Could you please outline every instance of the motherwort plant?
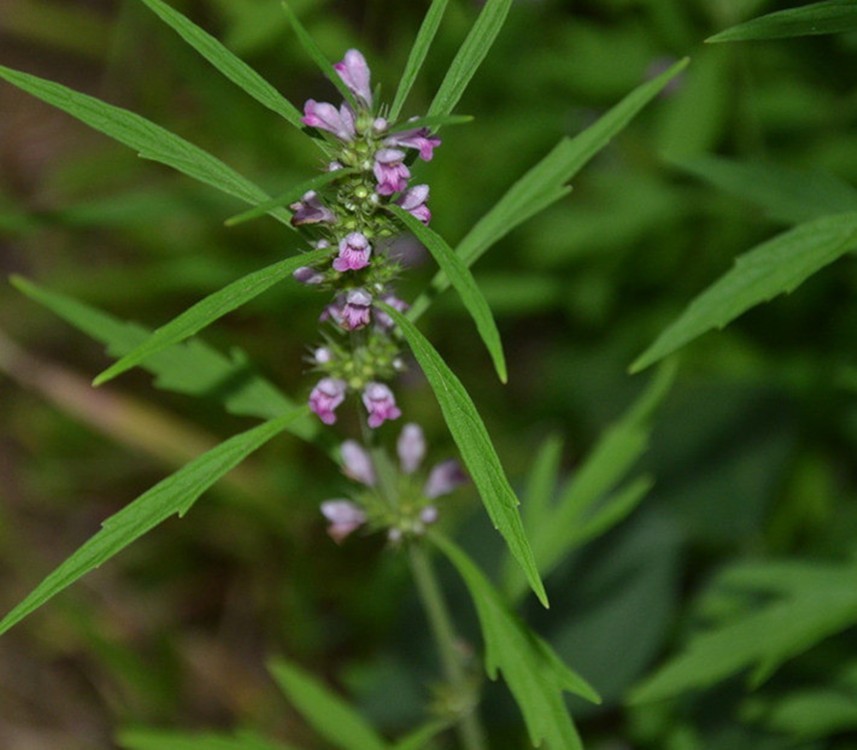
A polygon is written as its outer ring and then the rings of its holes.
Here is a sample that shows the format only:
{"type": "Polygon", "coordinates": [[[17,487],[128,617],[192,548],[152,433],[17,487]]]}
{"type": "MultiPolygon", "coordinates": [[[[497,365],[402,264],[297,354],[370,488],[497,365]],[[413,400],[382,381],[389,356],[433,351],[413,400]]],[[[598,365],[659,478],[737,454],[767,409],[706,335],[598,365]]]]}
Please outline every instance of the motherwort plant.
{"type": "MultiPolygon", "coordinates": [[[[313,140],[323,153],[323,173],[275,198],[211,154],[134,113],[29,74],[0,66],[0,77],[153,159],[253,206],[235,220],[269,215],[310,243],[303,250],[228,284],[154,331],[146,331],[19,278],[14,283],[22,291],[107,345],[120,358],[94,380],[97,386],[138,365],[155,374],[164,387],[196,395],[215,393],[230,412],[264,421],[205,452],[104,521],[101,528],[0,621],[0,634],[171,515],[183,516],[206,489],[267,441],[284,431],[324,448],[320,430],[341,421],[355,428],[334,456],[356,488],[348,498],[327,499],[320,506],[337,543],[359,528],[385,531],[391,546],[407,558],[436,643],[444,676],[430,721],[393,746],[352,709],[295,665],[278,659],[270,668],[281,688],[322,737],[342,749],[420,748],[451,726],[465,750],[485,750],[492,740],[479,723],[480,684],[469,656],[462,649],[440,584],[433,571],[432,555],[439,552],[457,570],[474,603],[484,641],[484,669],[493,680],[501,673],[521,710],[530,741],[557,750],[583,747],[563,699],[566,691],[597,701],[597,693],[518,617],[514,610],[528,590],[547,606],[544,579],[576,545],[617,523],[644,494],[646,482],[606,496],[566,493],[553,503],[558,465],[538,457],[524,515],[477,408],[461,382],[415,324],[436,296],[452,285],[472,319],[501,381],[507,380],[505,359],[495,321],[469,266],[517,226],[568,194],[567,182],[685,67],[683,62],[637,88],[589,128],[573,138],[564,137],[517,181],[453,248],[430,226],[429,186],[413,180],[411,173],[439,147],[438,129],[461,119],[454,109],[503,26],[513,0],[487,0],[444,77],[424,117],[401,120],[399,116],[444,15],[446,0],[433,0],[408,57],[392,105],[379,106],[365,58],[353,48],[332,66],[289,8],[285,9],[304,49],[342,94],[341,105],[307,100],[302,113],[265,80],[210,35],[161,0],[141,0],[223,75],[313,140]],[[201,342],[182,342],[290,275],[326,296],[319,304],[320,336],[309,349],[314,381],[306,406],[201,342]],[[500,586],[492,582],[438,524],[437,500],[464,482],[465,469],[505,547],[500,586]],[[406,346],[430,385],[463,464],[448,459],[422,471],[427,448],[422,428],[401,414],[394,381],[404,368],[406,346]],[[423,243],[439,266],[433,281],[409,306],[395,288],[404,267],[393,241],[407,231],[423,243]]],[[[611,493],[637,454],[619,461],[596,451],[598,487],[611,493]]],[[[636,431],[665,388],[662,381],[627,418],[636,431]]],[[[157,746],[186,746],[180,738],[157,746]]],[[[123,747],[156,747],[129,740],[123,747]]]]}

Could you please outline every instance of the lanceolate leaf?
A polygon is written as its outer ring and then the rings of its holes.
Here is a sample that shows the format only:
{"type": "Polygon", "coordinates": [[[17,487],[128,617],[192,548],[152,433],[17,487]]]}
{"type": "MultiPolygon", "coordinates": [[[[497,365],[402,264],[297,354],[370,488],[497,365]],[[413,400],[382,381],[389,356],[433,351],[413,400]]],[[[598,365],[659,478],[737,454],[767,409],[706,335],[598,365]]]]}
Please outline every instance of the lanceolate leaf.
{"type": "Polygon", "coordinates": [[[279,659],[269,665],[270,670],[281,690],[295,707],[323,738],[332,744],[344,750],[387,750],[387,745],[383,740],[358,712],[315,678],[292,664],[279,659]]]}
{"type": "Polygon", "coordinates": [[[723,327],[749,309],[780,294],[791,292],[812,275],[857,246],[857,211],[818,218],[800,225],[760,245],[737,259],[733,268],[695,299],[688,307],[631,366],[631,372],[638,372],[683,346],[708,330],[723,327]]]}
{"type": "Polygon", "coordinates": [[[818,170],[799,170],[772,163],[746,162],[711,156],[702,156],[676,162],[678,167],[707,181],[716,187],[761,206],[771,218],[790,224],[795,224],[833,214],[857,210],[857,189],[831,174],[818,170]]]}
{"type": "Polygon", "coordinates": [[[448,245],[443,238],[411,214],[400,207],[390,205],[389,209],[428,249],[457,292],[476,323],[477,328],[491,356],[501,382],[507,382],[506,365],[499,334],[489,307],[476,282],[467,267],[448,245]]]}
{"type": "Polygon", "coordinates": [[[735,673],[755,665],[754,682],[758,683],[784,662],[824,639],[857,623],[857,567],[852,563],[838,566],[796,562],[790,565],[748,566],[746,578],[741,567],[726,572],[719,581],[719,590],[737,588],[756,593],[777,594],[776,598],[755,609],[732,616],[732,620],[696,634],[683,651],[633,691],[631,701],[638,703],[654,701],[685,693],[691,689],[706,687],[735,673]]]}
{"type": "MultiPolygon", "coordinates": [[[[566,184],[583,166],[615,137],[645,105],[649,103],[689,63],[686,59],[677,63],[656,78],[641,85],[623,99],[591,126],[573,138],[565,138],[545,157],[514,184],[493,208],[488,211],[458,245],[455,252],[469,268],[493,245],[516,227],[568,194],[570,188],[566,184]]],[[[443,272],[439,272],[432,281],[429,291],[416,300],[409,314],[410,320],[416,320],[428,307],[431,298],[448,288],[450,283],[443,272]]]]}
{"type": "MultiPolygon", "coordinates": [[[[524,508],[526,527],[534,549],[540,575],[547,576],[578,546],[615,525],[634,509],[652,486],[652,481],[647,477],[640,477],[616,489],[647,449],[651,430],[650,417],[670,388],[675,375],[675,367],[662,367],[621,419],[608,429],[553,503],[547,504],[545,499],[535,498],[537,505],[533,513],[524,508]]],[[[518,568],[507,558],[504,573],[504,590],[513,602],[526,590],[518,568]]],[[[547,487],[541,486],[538,493],[545,495],[547,487]]]]}
{"type": "Polygon", "coordinates": [[[475,74],[501,30],[512,4],[512,0],[487,0],[478,18],[452,62],[442,83],[428,111],[428,115],[443,115],[451,113],[460,99],[470,81],[475,74]]]}
{"type": "MultiPolygon", "coordinates": [[[[141,366],[156,376],[155,386],[179,393],[210,397],[221,401],[230,413],[270,420],[297,406],[272,384],[254,372],[239,352],[228,358],[198,339],[174,346],[150,356],[141,366]]],[[[41,304],[70,324],[106,346],[109,354],[118,357],[130,352],[150,337],[151,332],[140,326],[122,321],[102,311],[67,296],[45,290],[20,277],[12,277],[12,284],[31,299],[41,304]]],[[[305,440],[312,440],[318,433],[318,420],[305,417],[291,422],[286,429],[305,440]]]]}
{"type": "Polygon", "coordinates": [[[200,301],[171,321],[155,331],[150,338],[123,357],[94,379],[93,385],[100,385],[133,367],[155,353],[192,336],[217,319],[241,306],[302,266],[311,264],[329,253],[325,248],[291,257],[248,275],[200,301]]]}
{"type": "Polygon", "coordinates": [[[518,508],[518,500],[510,485],[485,427],[472,401],[461,383],[437,352],[415,326],[397,311],[387,305],[381,304],[382,308],[389,314],[400,328],[435,393],[447,424],[492,522],[504,538],[514,558],[523,570],[529,584],[544,606],[548,606],[546,592],[539,576],[531,548],[524,532],[518,508]]]}
{"type": "Polygon", "coordinates": [[[177,472],[156,485],[120,511],[104,521],[101,529],[39,584],[36,589],[0,621],[0,635],[68,586],[115,555],[138,538],[174,514],[183,516],[202,493],[259,447],[284,429],[293,420],[306,414],[306,408],[300,408],[231,438],[195,459],[177,472]]]}
{"type": "Polygon", "coordinates": [[[439,26],[449,0],[433,0],[418,33],[399,82],[398,88],[390,110],[389,121],[396,121],[424,61],[439,26]]]}
{"type": "Polygon", "coordinates": [[[194,24],[183,15],[161,0],[142,0],[148,7],[170,26],[192,47],[226,77],[263,105],[283,117],[298,129],[303,128],[300,112],[273,87],[249,66],[227,49],[222,43],[194,24]]]}
{"type": "Polygon", "coordinates": [[[583,749],[582,744],[566,708],[563,693],[569,691],[595,703],[600,702],[599,696],[582,678],[562,663],[547,643],[540,639],[510,612],[497,592],[466,554],[451,542],[438,534],[432,534],[431,538],[455,566],[465,582],[476,607],[485,644],[486,673],[494,680],[501,671],[523,714],[533,746],[539,746],[545,739],[549,748],[566,750],[583,749]]]}
{"type": "Polygon", "coordinates": [[[716,42],[758,40],[839,33],[857,30],[857,4],[852,0],[829,0],[776,12],[756,18],[723,31],[707,39],[706,42],[716,42]]]}
{"type": "MultiPolygon", "coordinates": [[[[270,198],[265,192],[218,159],[178,136],[136,114],[48,80],[0,66],[0,77],[38,98],[62,110],[93,128],[138,151],[140,157],[162,163],[200,181],[251,204],[258,204],[270,198]]],[[[289,226],[290,213],[281,209],[273,209],[270,214],[289,226]]]]}

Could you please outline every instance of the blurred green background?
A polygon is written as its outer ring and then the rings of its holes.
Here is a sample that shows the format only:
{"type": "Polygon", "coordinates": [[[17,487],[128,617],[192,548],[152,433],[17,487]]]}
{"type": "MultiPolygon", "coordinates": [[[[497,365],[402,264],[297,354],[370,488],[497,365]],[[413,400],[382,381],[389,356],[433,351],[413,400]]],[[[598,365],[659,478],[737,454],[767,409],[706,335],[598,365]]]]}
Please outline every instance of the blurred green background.
{"type": "MultiPolygon", "coordinates": [[[[448,293],[420,324],[472,393],[514,483],[520,486],[538,443],[555,430],[565,436],[564,467],[569,474],[650,377],[626,375],[627,366],[696,294],[729,268],[734,257],[788,226],[787,218],[753,203],[750,182],[725,191],[690,172],[688,161],[706,155],[771,166],[783,180],[831,194],[857,182],[857,34],[706,47],[704,38],[750,17],[794,4],[760,0],[521,0],[457,110],[476,120],[444,131],[444,145],[416,176],[432,185],[433,227],[453,243],[560,137],[581,131],[629,91],[681,56],[692,60],[687,72],[574,180],[572,195],[500,242],[474,269],[500,323],[510,362],[510,385],[498,384],[467,317],[448,293]]],[[[116,728],[140,724],[196,730],[250,726],[307,748],[321,747],[279,695],[264,668],[270,654],[284,653],[350,693],[382,729],[396,733],[420,719],[436,669],[429,637],[402,562],[373,537],[336,546],[326,537],[318,503],[348,488],[324,454],[293,438],[279,438],[201,500],[185,520],[171,520],[0,639],[0,746],[9,750],[110,748],[116,728]]],[[[741,679],[657,708],[626,709],[622,695],[679,643],[712,576],[735,561],[786,556],[841,559],[857,546],[855,502],[857,267],[846,257],[794,293],[749,313],[724,332],[707,335],[685,349],[677,384],[659,416],[646,466],[658,479],[654,491],[623,525],[580,552],[547,582],[554,604],[549,613],[528,613],[540,631],[606,698],[601,708],[579,707],[583,735],[592,748],[854,748],[847,732],[813,741],[773,730],[753,713],[741,679]]],[[[295,236],[267,218],[227,230],[222,223],[243,206],[135,154],[4,83],[0,88],[0,268],[152,328],[233,279],[298,250],[295,236]]],[[[94,392],[87,383],[109,363],[102,348],[4,284],[0,294],[0,606],[6,611],[114,512],[202,449],[252,424],[207,401],[153,389],[150,376],[137,370],[94,392]]],[[[274,194],[313,175],[320,162],[303,137],[219,76],[137,0],[0,0],[0,63],[53,79],[139,113],[209,150],[274,194]]],[[[335,96],[296,43],[277,0],[173,0],[175,5],[251,64],[295,104],[335,96]]],[[[239,345],[262,374],[300,399],[312,385],[304,360],[323,301],[287,282],[208,329],[203,339],[225,352],[239,345]]],[[[294,0],[293,6],[331,60],[359,46],[389,102],[427,2],[294,0]]],[[[754,696],[762,702],[845,669],[857,643],[853,627],[789,665],[754,696]]],[[[423,112],[480,5],[453,0],[405,115],[423,112]]],[[[498,549],[471,490],[447,508],[460,539],[491,571],[498,549]]],[[[429,390],[416,373],[401,390],[405,415],[424,424],[436,459],[454,450],[429,390]]],[[[521,747],[520,721],[502,689],[488,689],[485,722],[512,747],[521,747]]],[[[466,629],[473,626],[470,607],[450,576],[453,597],[466,629]]],[[[433,274],[427,263],[405,285],[411,300],[433,274]]]]}

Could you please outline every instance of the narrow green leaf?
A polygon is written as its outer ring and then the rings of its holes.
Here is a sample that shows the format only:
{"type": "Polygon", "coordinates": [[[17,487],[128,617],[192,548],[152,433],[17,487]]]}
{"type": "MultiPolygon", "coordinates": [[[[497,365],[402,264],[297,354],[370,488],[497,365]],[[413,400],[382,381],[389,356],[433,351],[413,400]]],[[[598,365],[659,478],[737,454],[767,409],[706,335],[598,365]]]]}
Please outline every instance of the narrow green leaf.
{"type": "Polygon", "coordinates": [[[219,41],[193,23],[186,17],[161,0],[142,0],[146,5],[221,73],[264,106],[281,116],[297,128],[302,130],[301,113],[270,84],[248,65],[229,50],[219,41]]]}
{"type": "Polygon", "coordinates": [[[461,383],[428,341],[409,320],[388,305],[381,303],[380,307],[388,313],[399,327],[412,350],[436,396],[447,424],[493,524],[506,541],[512,555],[521,567],[530,586],[544,606],[548,606],[547,596],[518,512],[518,500],[510,485],[485,427],[471,399],[461,383]]]}
{"type": "Polygon", "coordinates": [[[262,203],[251,209],[229,218],[224,223],[229,227],[266,215],[273,209],[290,204],[298,200],[307,192],[317,190],[345,176],[353,174],[358,170],[346,168],[323,174],[306,181],[271,199],[262,203]]]}
{"type": "Polygon", "coordinates": [[[816,567],[820,573],[826,570],[832,575],[821,577],[821,585],[810,588],[789,586],[788,571],[779,570],[777,574],[786,576],[771,586],[760,587],[761,592],[770,587],[780,595],[757,609],[732,616],[732,621],[712,627],[692,637],[685,650],[633,690],[629,700],[635,703],[654,701],[685,693],[689,690],[706,687],[752,665],[757,665],[756,682],[770,674],[777,666],[808,649],[820,641],[853,625],[857,620],[857,570],[853,563],[837,566],[806,563],[805,567],[816,567]]]}
{"type": "Polygon", "coordinates": [[[857,189],[831,174],[818,170],[801,170],[788,168],[781,165],[735,161],[720,157],[707,156],[674,162],[681,169],[705,180],[723,190],[761,206],[771,218],[790,224],[795,224],[833,214],[857,210],[857,189]]]}
{"type": "MultiPolygon", "coordinates": [[[[236,351],[230,359],[199,340],[193,340],[184,344],[173,346],[150,357],[141,366],[156,376],[155,386],[183,394],[212,397],[222,402],[229,413],[269,420],[295,408],[296,404],[250,368],[245,356],[236,351]]],[[[131,351],[150,337],[151,332],[140,326],[122,321],[104,312],[67,296],[45,290],[22,277],[11,277],[12,284],[31,299],[41,304],[70,324],[106,346],[109,355],[119,357],[131,351]]],[[[318,421],[305,417],[288,424],[287,430],[305,440],[313,440],[319,434],[318,421]]]]}
{"type": "Polygon", "coordinates": [[[584,679],[563,664],[547,643],[540,639],[523,623],[511,613],[495,589],[463,551],[447,539],[434,532],[430,538],[455,566],[465,583],[476,607],[485,644],[485,661],[487,674],[494,680],[501,671],[524,716],[531,742],[536,747],[545,739],[549,747],[567,750],[583,749],[582,744],[566,708],[563,693],[569,691],[597,704],[601,699],[584,679]]]}
{"type": "MultiPolygon", "coordinates": [[[[27,92],[125,145],[137,150],[140,157],[162,163],[191,177],[251,204],[257,204],[270,198],[265,192],[218,159],[180,137],[134,113],[73,90],[59,84],[25,73],[0,66],[0,77],[27,92]]],[[[290,213],[279,208],[269,212],[281,222],[289,226],[290,213]]]]}
{"type": "Polygon", "coordinates": [[[281,690],[294,706],[315,730],[330,743],[345,750],[387,750],[386,743],[365,720],[350,705],[315,678],[296,666],[283,660],[275,660],[268,667],[281,690]]]}
{"type": "Polygon", "coordinates": [[[475,23],[452,62],[440,87],[428,111],[428,115],[450,114],[453,110],[490,49],[503,26],[512,4],[512,0],[487,0],[475,23]]]}
{"type": "Polygon", "coordinates": [[[337,89],[351,106],[356,109],[356,103],[354,95],[336,72],[332,64],[326,57],[318,45],[303,25],[286,1],[281,3],[290,23],[296,34],[301,45],[320,70],[337,89]]]}
{"type": "Polygon", "coordinates": [[[98,386],[135,366],[153,354],[192,336],[214,321],[244,304],[294,272],[299,267],[311,264],[330,253],[327,249],[321,249],[288,258],[244,277],[201,300],[168,323],[154,331],[152,336],[95,378],[93,384],[98,386]]]}
{"type": "Polygon", "coordinates": [[[818,218],[800,225],[756,247],[737,259],[734,267],[694,300],[686,309],[630,367],[632,374],[641,371],[711,329],[723,327],[749,309],[783,293],[789,293],[815,273],[857,246],[857,211],[818,218]]]}
{"type": "Polygon", "coordinates": [[[237,732],[234,736],[211,733],[196,733],[149,729],[128,729],[120,732],[116,739],[118,745],[124,750],[298,750],[293,746],[274,742],[254,733],[246,731],[237,732]]]}
{"type": "Polygon", "coordinates": [[[202,493],[259,447],[286,428],[289,422],[306,414],[306,407],[302,407],[233,437],[208,451],[153,487],[124,508],[104,521],[101,529],[50,574],[19,604],[0,621],[0,635],[78,579],[114,556],[131,543],[174,514],[182,518],[202,493]]]}
{"type": "MultiPolygon", "coordinates": [[[[546,577],[577,547],[609,529],[633,510],[653,485],[649,478],[637,478],[626,487],[615,489],[647,449],[651,430],[650,417],[669,390],[675,375],[675,367],[662,367],[619,421],[605,432],[554,503],[542,505],[539,511],[531,515],[525,511],[526,528],[531,541],[540,575],[546,577]]],[[[527,589],[518,568],[507,558],[504,562],[503,578],[504,590],[513,602],[527,589]]]]}
{"type": "Polygon", "coordinates": [[[412,47],[398,86],[390,111],[389,120],[396,121],[417,77],[438,29],[449,0],[433,0],[425,17],[412,47]]]}
{"type": "MultiPolygon", "coordinates": [[[[493,208],[488,211],[458,245],[455,252],[468,267],[477,261],[489,248],[519,225],[568,194],[570,190],[566,183],[615,136],[676,76],[686,67],[689,61],[685,58],[660,75],[636,88],[591,126],[573,138],[563,138],[545,157],[514,184],[509,189],[493,208]]],[[[429,290],[416,300],[409,314],[410,320],[415,320],[426,311],[432,299],[449,287],[450,283],[443,272],[438,272],[432,281],[429,290]]]]}
{"type": "Polygon", "coordinates": [[[507,370],[499,333],[487,302],[467,267],[449,246],[441,236],[432,230],[411,214],[398,206],[390,205],[388,209],[404,226],[422,242],[431,253],[440,268],[456,290],[466,308],[474,320],[478,331],[489,352],[501,382],[507,383],[507,370]]]}
{"type": "Polygon", "coordinates": [[[840,33],[857,30],[857,4],[852,0],[828,0],[826,1],[776,12],[753,19],[725,30],[707,39],[706,42],[717,42],[759,40],[840,33]]]}

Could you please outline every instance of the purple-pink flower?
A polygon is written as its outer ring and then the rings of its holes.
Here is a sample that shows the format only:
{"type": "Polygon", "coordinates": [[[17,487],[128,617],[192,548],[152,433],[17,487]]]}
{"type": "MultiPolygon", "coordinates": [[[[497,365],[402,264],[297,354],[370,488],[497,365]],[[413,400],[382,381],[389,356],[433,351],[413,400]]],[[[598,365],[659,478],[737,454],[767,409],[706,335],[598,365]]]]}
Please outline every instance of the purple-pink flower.
{"type": "Polygon", "coordinates": [[[336,217],[334,213],[320,201],[315,191],[308,191],[302,196],[301,200],[290,205],[289,207],[293,214],[291,221],[292,226],[299,226],[307,224],[326,223],[336,223],[336,217]]]}
{"type": "Polygon", "coordinates": [[[366,517],[361,508],[351,501],[344,499],[334,499],[321,502],[321,512],[330,523],[327,530],[329,535],[339,544],[349,535],[366,522],[366,517]]]}
{"type": "Polygon", "coordinates": [[[359,270],[368,266],[372,248],[367,238],[361,232],[352,232],[345,236],[339,243],[339,256],[333,260],[333,267],[336,271],[343,272],[351,270],[359,270]]]}
{"type": "Polygon", "coordinates": [[[403,162],[406,153],[398,149],[386,148],[378,151],[375,155],[375,163],[373,171],[378,183],[376,192],[381,195],[391,195],[406,189],[410,173],[409,169],[403,162]]]}
{"type": "Polygon", "coordinates": [[[312,411],[317,414],[323,423],[331,425],[336,422],[335,409],[343,402],[346,392],[346,383],[341,379],[326,377],[318,382],[309,396],[309,405],[312,411]]]}
{"type": "Polygon", "coordinates": [[[371,487],[377,482],[373,464],[369,454],[356,440],[346,440],[341,446],[340,451],[342,456],[344,473],[353,480],[371,487]]]}
{"type": "Polygon", "coordinates": [[[450,459],[434,466],[431,471],[422,491],[426,498],[433,499],[451,492],[466,481],[467,477],[458,461],[454,459],[450,459]]]}
{"type": "Polygon", "coordinates": [[[349,106],[345,103],[338,109],[330,103],[320,102],[310,99],[304,104],[304,115],[300,120],[305,125],[330,132],[343,141],[352,141],[356,135],[354,115],[349,106]]]}
{"type": "Polygon", "coordinates": [[[425,455],[426,449],[426,444],[423,432],[420,426],[414,423],[409,423],[404,425],[397,441],[397,451],[403,473],[410,474],[418,469],[425,455]]]}
{"type": "Polygon", "coordinates": [[[372,93],[370,83],[370,70],[363,55],[357,49],[351,49],[346,52],[343,60],[333,65],[334,69],[352,93],[368,107],[372,107],[372,93]]]}
{"type": "Polygon", "coordinates": [[[372,295],[363,289],[359,288],[350,290],[347,293],[345,303],[341,310],[341,326],[346,330],[352,331],[363,327],[369,324],[371,317],[370,311],[372,302],[372,295]]]}
{"type": "Polygon", "coordinates": [[[387,420],[392,420],[401,416],[401,412],[397,406],[392,392],[388,386],[382,383],[371,382],[366,385],[362,395],[363,402],[368,412],[368,425],[372,428],[377,428],[387,420]]]}
{"type": "Polygon", "coordinates": [[[412,187],[405,191],[402,195],[396,202],[402,208],[410,213],[424,224],[428,225],[431,218],[431,213],[426,204],[429,196],[429,186],[425,184],[421,184],[412,187]]]}
{"type": "Polygon", "coordinates": [[[433,149],[441,145],[441,140],[437,137],[432,135],[428,128],[418,128],[415,129],[394,133],[384,141],[384,145],[395,146],[417,149],[422,160],[429,161],[433,158],[433,149]]]}

